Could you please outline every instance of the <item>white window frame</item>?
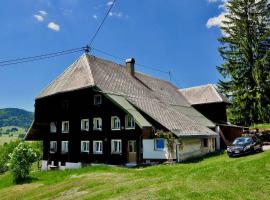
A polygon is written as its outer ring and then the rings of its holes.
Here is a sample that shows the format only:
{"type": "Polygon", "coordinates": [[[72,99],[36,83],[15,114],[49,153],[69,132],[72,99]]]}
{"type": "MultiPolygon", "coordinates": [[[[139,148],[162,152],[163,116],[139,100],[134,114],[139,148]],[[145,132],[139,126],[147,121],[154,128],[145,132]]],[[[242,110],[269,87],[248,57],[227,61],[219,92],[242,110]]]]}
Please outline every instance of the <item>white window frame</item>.
{"type": "Polygon", "coordinates": [[[155,138],[154,141],[154,147],[155,151],[165,151],[166,144],[166,140],[163,138],[155,138]],[[164,148],[159,148],[155,145],[157,145],[157,140],[163,140],[164,142],[164,148]]]}
{"type": "Polygon", "coordinates": [[[93,143],[93,154],[103,154],[103,141],[94,140],[93,143]],[[96,148],[97,146],[95,145],[99,144],[98,148],[99,147],[97,151],[96,148]]]}
{"type": "Polygon", "coordinates": [[[50,125],[50,133],[56,133],[57,131],[56,123],[55,122],[51,122],[50,125]]]}
{"type": "Polygon", "coordinates": [[[101,132],[102,128],[102,118],[98,117],[94,118],[93,119],[93,130],[100,130],[101,132]],[[99,126],[97,126],[97,122],[99,121],[99,126]]]}
{"type": "Polygon", "coordinates": [[[61,153],[63,154],[67,154],[69,151],[69,141],[61,141],[61,153]]]}
{"type": "Polygon", "coordinates": [[[81,130],[84,131],[89,131],[89,119],[81,119],[81,130]],[[85,122],[87,122],[87,127],[85,127],[85,122]]]}
{"type": "Polygon", "coordinates": [[[62,132],[63,133],[69,133],[69,121],[62,121],[62,130],[61,128],[62,132]],[[66,122],[68,125],[67,124],[68,129],[66,130],[65,131],[65,126],[66,122]]]}
{"type": "Polygon", "coordinates": [[[101,105],[102,103],[102,95],[101,94],[97,94],[95,95],[94,96],[94,105],[101,105]],[[97,101],[98,98],[100,101],[97,101]]]}
{"type": "Polygon", "coordinates": [[[121,130],[121,122],[119,117],[117,116],[112,116],[111,119],[111,130],[121,130]],[[120,125],[117,127],[113,126],[115,125],[114,120],[114,119],[118,120],[118,123],[116,123],[120,125]]]}
{"type": "Polygon", "coordinates": [[[120,139],[112,139],[111,142],[111,154],[121,154],[122,152],[122,140],[120,139]],[[116,143],[117,147],[115,149],[115,145],[116,143]]]}
{"type": "Polygon", "coordinates": [[[50,147],[49,151],[52,153],[56,153],[57,151],[57,141],[50,141],[50,147]]]}
{"type": "Polygon", "coordinates": [[[81,152],[84,153],[89,153],[89,148],[90,150],[89,146],[90,148],[90,141],[81,141],[81,152]],[[84,148],[84,143],[86,143],[86,147],[85,145],[86,149],[84,149],[84,148]]]}
{"type": "Polygon", "coordinates": [[[129,114],[125,116],[125,129],[128,130],[135,129],[135,120],[133,116],[129,114]],[[131,126],[128,125],[129,120],[128,122],[129,118],[131,121],[131,126]]]}

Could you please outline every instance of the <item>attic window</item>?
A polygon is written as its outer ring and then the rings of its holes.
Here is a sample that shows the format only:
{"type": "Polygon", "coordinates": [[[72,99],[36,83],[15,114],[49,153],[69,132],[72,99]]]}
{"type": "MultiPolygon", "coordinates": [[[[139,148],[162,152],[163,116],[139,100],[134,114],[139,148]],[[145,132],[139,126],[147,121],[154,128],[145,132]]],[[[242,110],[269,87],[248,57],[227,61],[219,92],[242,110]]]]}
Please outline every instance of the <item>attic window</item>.
{"type": "Polygon", "coordinates": [[[94,95],[94,105],[100,105],[102,102],[102,97],[99,93],[98,95],[94,95]]]}

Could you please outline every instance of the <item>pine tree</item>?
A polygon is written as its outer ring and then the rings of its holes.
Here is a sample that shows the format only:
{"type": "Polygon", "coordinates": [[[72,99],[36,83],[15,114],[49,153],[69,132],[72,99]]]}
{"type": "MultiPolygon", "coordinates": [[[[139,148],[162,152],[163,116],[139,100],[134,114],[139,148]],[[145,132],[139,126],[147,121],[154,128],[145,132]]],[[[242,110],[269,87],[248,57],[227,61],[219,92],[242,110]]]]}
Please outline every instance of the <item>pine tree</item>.
{"type": "Polygon", "coordinates": [[[220,89],[226,93],[232,95],[232,103],[230,111],[233,117],[233,123],[244,125],[249,125],[260,122],[270,122],[270,22],[269,18],[270,14],[270,8],[267,4],[267,0],[228,0],[226,4],[227,13],[222,28],[223,36],[219,40],[221,44],[219,51],[225,63],[217,67],[217,68],[223,77],[219,82],[220,89]]]}

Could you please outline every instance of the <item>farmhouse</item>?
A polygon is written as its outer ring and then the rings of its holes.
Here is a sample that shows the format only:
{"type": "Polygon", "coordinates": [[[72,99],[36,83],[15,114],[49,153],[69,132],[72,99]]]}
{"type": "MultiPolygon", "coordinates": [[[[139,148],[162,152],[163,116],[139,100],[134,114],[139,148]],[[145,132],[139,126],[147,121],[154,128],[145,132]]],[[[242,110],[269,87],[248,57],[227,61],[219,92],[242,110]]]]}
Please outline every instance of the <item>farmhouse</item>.
{"type": "Polygon", "coordinates": [[[76,168],[88,163],[129,164],[137,164],[154,161],[166,161],[171,154],[166,145],[167,140],[156,136],[157,130],[170,131],[176,138],[172,158],[178,161],[215,151],[217,134],[214,130],[216,125],[195,109],[175,86],[168,82],[135,71],[135,59],[127,59],[124,66],[86,54],[84,54],[69,67],[46,88],[37,97],[35,101],[35,114],[33,123],[27,135],[25,140],[43,140],[43,157],[42,168],[54,167],[65,168],[76,168]]]}

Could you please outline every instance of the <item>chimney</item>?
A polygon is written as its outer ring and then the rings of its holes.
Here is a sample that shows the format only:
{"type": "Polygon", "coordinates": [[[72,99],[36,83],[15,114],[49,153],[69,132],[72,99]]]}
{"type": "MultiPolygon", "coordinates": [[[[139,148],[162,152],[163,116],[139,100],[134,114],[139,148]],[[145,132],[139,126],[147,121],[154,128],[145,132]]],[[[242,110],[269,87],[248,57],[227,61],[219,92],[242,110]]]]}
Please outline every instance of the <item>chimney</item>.
{"type": "Polygon", "coordinates": [[[130,59],[126,59],[126,69],[131,76],[134,76],[135,72],[134,66],[135,62],[135,59],[133,58],[128,58],[130,59]]]}

